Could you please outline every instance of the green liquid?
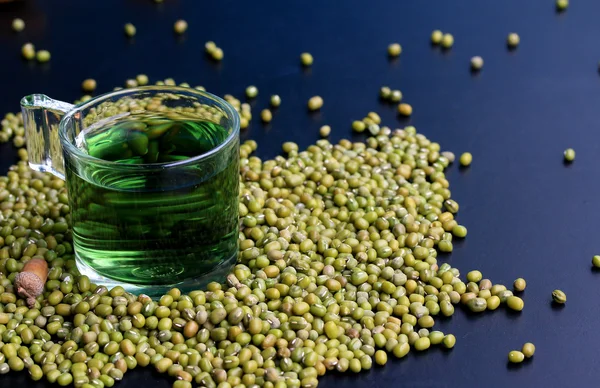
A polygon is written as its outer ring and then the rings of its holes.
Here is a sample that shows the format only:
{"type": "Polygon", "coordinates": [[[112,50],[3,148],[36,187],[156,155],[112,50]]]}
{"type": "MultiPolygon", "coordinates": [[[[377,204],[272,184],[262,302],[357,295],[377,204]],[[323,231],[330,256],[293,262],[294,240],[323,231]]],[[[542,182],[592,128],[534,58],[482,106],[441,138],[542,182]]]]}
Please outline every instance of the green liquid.
{"type": "Polygon", "coordinates": [[[211,122],[195,119],[135,115],[122,118],[84,133],[85,142],[78,138],[78,147],[91,156],[116,163],[107,165],[102,163],[86,162],[65,154],[65,165],[72,212],[73,238],[78,260],[102,276],[127,283],[143,285],[169,285],[200,277],[220,265],[233,264],[237,255],[238,223],[239,158],[237,141],[228,143],[202,161],[191,161],[183,166],[173,166],[173,162],[180,162],[209,152],[224,143],[230,133],[224,128],[211,122]],[[156,163],[171,163],[170,166],[157,167],[156,163]],[[140,164],[156,164],[149,168],[140,164]]]}

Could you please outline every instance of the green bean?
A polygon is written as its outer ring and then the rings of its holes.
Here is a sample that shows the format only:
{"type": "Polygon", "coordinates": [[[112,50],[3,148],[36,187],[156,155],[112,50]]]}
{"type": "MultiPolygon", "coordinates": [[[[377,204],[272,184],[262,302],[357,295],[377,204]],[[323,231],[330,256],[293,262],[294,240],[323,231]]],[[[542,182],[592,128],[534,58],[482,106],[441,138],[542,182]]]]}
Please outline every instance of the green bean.
{"type": "MultiPolygon", "coordinates": [[[[484,298],[478,297],[472,299],[467,302],[467,305],[470,310],[474,312],[481,312],[486,310],[487,306],[487,302],[484,298]]],[[[509,303],[509,307],[511,306],[509,303]]]]}
{"type": "Polygon", "coordinates": [[[375,354],[375,360],[377,364],[378,365],[382,366],[386,364],[387,362],[387,354],[386,352],[382,350],[378,350],[375,354]]]}
{"type": "Polygon", "coordinates": [[[47,62],[50,60],[51,56],[50,52],[47,50],[40,50],[36,52],[36,58],[38,62],[43,63],[47,62]]]}
{"type": "Polygon", "coordinates": [[[520,311],[524,308],[524,303],[522,299],[518,297],[514,296],[510,296],[506,299],[506,303],[509,308],[516,311],[520,311]]]}
{"type": "Polygon", "coordinates": [[[483,61],[482,57],[478,56],[473,56],[470,61],[471,69],[475,71],[479,71],[483,66],[483,61]]]}
{"type": "Polygon", "coordinates": [[[270,105],[274,108],[278,108],[281,104],[281,99],[279,95],[272,95],[270,99],[270,105]]]}
{"type": "Polygon", "coordinates": [[[454,40],[453,35],[452,35],[448,33],[443,34],[440,44],[441,43],[442,48],[448,49],[452,47],[454,43],[454,40]]]}
{"type": "Polygon", "coordinates": [[[468,152],[466,152],[460,155],[459,161],[461,165],[461,166],[465,167],[470,166],[470,165],[472,161],[472,154],[468,152]]]}
{"type": "Polygon", "coordinates": [[[14,18],[12,22],[12,27],[13,31],[17,32],[21,32],[25,27],[25,23],[22,19],[18,18],[14,18]]]}
{"type": "Polygon", "coordinates": [[[445,336],[442,342],[445,347],[449,349],[453,348],[456,342],[456,339],[454,335],[450,334],[449,334],[445,336]]]}
{"type": "Polygon", "coordinates": [[[520,41],[520,38],[518,34],[514,33],[510,33],[508,36],[507,41],[508,46],[511,48],[515,48],[519,45],[520,41]]]}
{"type": "Polygon", "coordinates": [[[388,46],[388,55],[391,57],[398,57],[401,53],[402,49],[400,44],[396,43],[393,43],[388,46]]]}
{"type": "Polygon", "coordinates": [[[565,10],[568,6],[569,4],[569,0],[556,0],[556,7],[557,11],[561,12],[565,10]]]}
{"type": "Polygon", "coordinates": [[[312,66],[314,60],[312,55],[310,53],[306,52],[305,52],[300,55],[301,63],[301,64],[306,67],[312,66]]]}
{"type": "Polygon", "coordinates": [[[441,43],[443,36],[443,35],[442,31],[438,30],[434,30],[431,35],[431,40],[432,44],[437,45],[441,43]]]}
{"type": "Polygon", "coordinates": [[[184,20],[180,20],[182,19],[178,20],[177,20],[174,25],[174,30],[176,34],[182,34],[187,30],[188,26],[187,22],[184,20]]]}
{"type": "Polygon", "coordinates": [[[525,290],[526,286],[526,282],[523,278],[519,278],[515,280],[513,284],[514,291],[519,292],[521,292],[525,290]]]}
{"type": "Polygon", "coordinates": [[[8,362],[7,360],[9,366],[12,371],[20,371],[24,369],[26,367],[22,359],[16,356],[12,356],[14,357],[7,357],[8,362]]]}
{"type": "Polygon", "coordinates": [[[129,23],[127,23],[126,25],[125,23],[124,29],[126,36],[131,37],[135,36],[136,32],[136,28],[133,24],[129,23]]]}
{"type": "Polygon", "coordinates": [[[523,345],[522,350],[523,355],[527,358],[531,358],[534,355],[535,351],[535,345],[532,343],[528,342],[523,345]]]}
{"type": "Polygon", "coordinates": [[[522,352],[513,350],[509,352],[508,359],[510,363],[521,363],[524,359],[525,357],[523,353],[522,352]]]}
{"type": "Polygon", "coordinates": [[[246,96],[251,99],[257,97],[258,93],[258,88],[257,90],[256,86],[251,85],[246,88],[246,96]]]}
{"type": "Polygon", "coordinates": [[[429,338],[427,337],[422,337],[418,339],[417,339],[415,343],[414,344],[414,348],[419,351],[423,351],[428,349],[429,348],[431,343],[429,338]]]}
{"type": "Polygon", "coordinates": [[[323,105],[323,101],[322,97],[318,96],[312,96],[308,101],[307,105],[309,110],[314,111],[321,109],[323,105]]]}
{"type": "Polygon", "coordinates": [[[567,298],[565,293],[562,291],[557,289],[552,292],[552,298],[554,302],[558,304],[562,304],[566,303],[567,298]]]}

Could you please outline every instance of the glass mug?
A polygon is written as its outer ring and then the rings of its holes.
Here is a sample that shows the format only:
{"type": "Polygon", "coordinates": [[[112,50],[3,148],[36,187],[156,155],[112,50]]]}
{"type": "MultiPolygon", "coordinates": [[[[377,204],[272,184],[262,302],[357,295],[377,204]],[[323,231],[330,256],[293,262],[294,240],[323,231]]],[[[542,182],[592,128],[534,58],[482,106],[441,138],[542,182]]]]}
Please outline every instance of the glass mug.
{"type": "Polygon", "coordinates": [[[239,138],[239,116],[232,106],[214,95],[188,88],[161,86],[149,86],[117,91],[99,96],[75,106],[38,94],[24,97],[21,102],[30,167],[37,171],[48,172],[65,180],[68,190],[73,241],[78,269],[93,282],[111,287],[119,285],[129,291],[156,296],[174,287],[187,291],[214,280],[222,282],[236,261],[238,249],[239,138]]]}

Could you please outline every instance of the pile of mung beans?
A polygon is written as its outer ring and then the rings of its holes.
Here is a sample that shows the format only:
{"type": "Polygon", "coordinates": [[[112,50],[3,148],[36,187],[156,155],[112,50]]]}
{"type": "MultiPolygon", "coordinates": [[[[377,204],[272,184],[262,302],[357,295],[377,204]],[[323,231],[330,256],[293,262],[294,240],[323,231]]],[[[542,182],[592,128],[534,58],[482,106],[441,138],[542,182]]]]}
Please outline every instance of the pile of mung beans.
{"type": "MultiPolygon", "coordinates": [[[[249,387],[317,387],[318,377],[330,371],[358,373],[386,363],[389,356],[399,358],[437,346],[452,349],[456,341],[454,335],[435,330],[435,322],[452,316],[459,305],[476,314],[502,306],[520,312],[524,301],[503,285],[493,283],[478,271],[470,271],[463,281],[458,270],[447,263],[438,263],[438,252],[452,252],[452,240],[465,237],[468,230],[455,219],[460,206],[453,200],[444,171],[455,158],[411,126],[394,130],[382,125],[378,114],[372,112],[360,122],[374,135],[361,142],[342,140],[335,145],[323,138],[303,151],[293,142],[283,143],[284,156],[264,161],[253,155],[258,145],[250,139],[240,146],[239,261],[225,280],[186,294],[175,288],[155,301],[144,295],[132,295],[120,287],[109,289],[79,275],[75,266],[68,195],[63,181],[51,175],[32,171],[27,164],[27,150],[19,148],[21,161],[0,178],[0,374],[27,369],[32,379],[85,388],[111,387],[133,368],[150,366],[174,379],[173,388],[189,388],[193,384],[210,388],[249,387]],[[14,279],[30,259],[44,259],[50,268],[43,293],[30,305],[16,294],[14,279]]],[[[0,141],[24,146],[22,115],[9,113],[3,120],[0,141]]],[[[225,98],[249,121],[250,111],[232,95],[225,98]]],[[[169,79],[159,83],[175,84],[169,79]]]]}

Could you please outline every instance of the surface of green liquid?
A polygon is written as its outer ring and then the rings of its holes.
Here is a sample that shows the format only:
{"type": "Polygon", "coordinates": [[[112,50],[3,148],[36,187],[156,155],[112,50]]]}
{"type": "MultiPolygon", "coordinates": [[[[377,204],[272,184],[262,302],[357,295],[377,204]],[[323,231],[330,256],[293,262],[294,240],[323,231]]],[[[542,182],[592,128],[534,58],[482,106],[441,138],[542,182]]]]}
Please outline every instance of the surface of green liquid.
{"type": "Polygon", "coordinates": [[[136,116],[123,118],[84,134],[78,147],[91,156],[116,163],[99,163],[65,154],[65,165],[72,212],[73,238],[78,260],[102,276],[123,282],[144,285],[174,284],[198,277],[229,261],[234,262],[237,255],[238,223],[239,157],[237,140],[223,144],[230,133],[220,125],[197,119],[177,119],[153,116],[143,117],[136,116]],[[206,159],[191,161],[187,159],[205,154],[206,159]]]}

